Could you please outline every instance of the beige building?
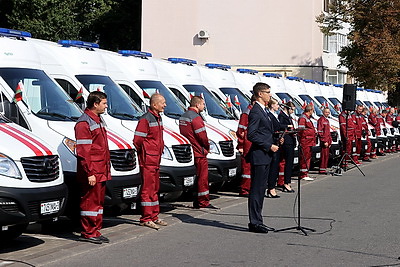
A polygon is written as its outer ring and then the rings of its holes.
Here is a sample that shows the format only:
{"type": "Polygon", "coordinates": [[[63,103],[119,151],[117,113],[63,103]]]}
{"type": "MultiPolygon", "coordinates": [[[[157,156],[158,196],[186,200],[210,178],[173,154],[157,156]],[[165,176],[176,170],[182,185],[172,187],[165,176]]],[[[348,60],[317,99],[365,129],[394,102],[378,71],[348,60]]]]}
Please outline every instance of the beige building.
{"type": "Polygon", "coordinates": [[[164,58],[173,57],[182,57],[196,60],[200,64],[211,62],[231,65],[233,69],[240,67],[255,69],[261,72],[272,72],[279,73],[285,76],[298,76],[304,78],[335,83],[346,83],[346,69],[337,67],[339,60],[336,54],[342,45],[346,45],[347,39],[345,34],[339,33],[328,37],[321,34],[315,19],[326,7],[328,0],[224,0],[142,0],[142,51],[152,52],[154,57],[164,58]]]}

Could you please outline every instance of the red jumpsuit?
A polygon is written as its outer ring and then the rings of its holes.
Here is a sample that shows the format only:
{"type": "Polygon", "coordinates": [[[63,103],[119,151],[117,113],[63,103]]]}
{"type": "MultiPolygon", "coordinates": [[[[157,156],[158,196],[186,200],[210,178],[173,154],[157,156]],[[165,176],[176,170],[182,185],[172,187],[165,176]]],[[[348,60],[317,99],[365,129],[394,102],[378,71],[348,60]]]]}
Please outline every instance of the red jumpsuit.
{"type": "Polygon", "coordinates": [[[362,114],[361,114],[356,111],[352,115],[353,119],[355,123],[355,139],[356,151],[354,155],[353,153],[353,160],[354,160],[356,164],[360,164],[359,160],[358,160],[360,156],[362,147],[362,133],[363,125],[362,127],[363,118],[362,114]]]}
{"type": "Polygon", "coordinates": [[[328,165],[330,147],[332,143],[332,138],[330,132],[330,125],[329,121],[325,116],[321,116],[318,120],[317,125],[318,136],[320,140],[321,150],[321,157],[319,173],[322,174],[326,174],[328,165]],[[327,147],[324,143],[328,143],[327,147]]]}
{"type": "MultiPolygon", "coordinates": [[[[386,130],[385,117],[380,114],[377,115],[377,120],[379,125],[382,129],[386,130]]],[[[389,146],[387,145],[385,147],[385,151],[383,151],[389,153],[392,152],[389,146]]]]}
{"type": "Polygon", "coordinates": [[[159,210],[158,192],[160,184],[159,175],[161,157],[164,149],[163,132],[163,124],[160,115],[150,109],[140,119],[135,131],[133,142],[137,150],[142,179],[142,185],[140,194],[141,208],[142,215],[140,219],[141,223],[158,220],[159,210]]]}
{"type": "Polygon", "coordinates": [[[298,123],[298,127],[299,133],[298,133],[300,141],[299,147],[303,151],[299,153],[300,162],[299,160],[300,169],[299,176],[300,179],[308,177],[308,171],[310,167],[312,152],[312,147],[316,145],[316,130],[310,118],[312,116],[307,116],[304,112],[299,118],[298,123]]]}
{"type": "Polygon", "coordinates": [[[372,145],[371,141],[369,137],[369,133],[368,124],[366,119],[365,116],[362,115],[362,123],[361,121],[362,126],[363,136],[365,133],[365,137],[367,142],[367,148],[365,151],[365,155],[364,153],[363,160],[364,160],[368,161],[370,157],[371,158],[375,158],[373,154],[372,153],[372,145]]]}
{"type": "Polygon", "coordinates": [[[240,118],[238,128],[236,133],[238,140],[237,150],[243,149],[243,154],[242,152],[241,159],[242,177],[240,185],[240,195],[248,195],[250,191],[251,179],[251,168],[250,163],[246,162],[245,158],[250,149],[252,143],[247,139],[247,135],[248,117],[250,111],[253,105],[249,105],[246,111],[242,113],[240,118]]]}
{"type": "MultiPolygon", "coordinates": [[[[346,114],[346,111],[342,111],[339,116],[339,120],[340,128],[341,139],[343,143],[343,153],[346,152],[348,156],[352,155],[352,149],[353,143],[355,140],[355,122],[351,115],[352,114],[346,114]],[[347,118],[347,126],[346,123],[346,116],[347,118]]],[[[345,161],[343,165],[346,165],[346,158],[345,161]]]]}
{"type": "Polygon", "coordinates": [[[180,133],[188,139],[193,147],[197,177],[196,181],[197,197],[194,201],[193,206],[196,208],[208,207],[209,203],[208,167],[208,162],[206,157],[209,151],[210,147],[204,122],[202,118],[196,111],[196,109],[189,107],[187,111],[180,117],[179,122],[180,133]]]}
{"type": "Polygon", "coordinates": [[[110,155],[107,138],[107,133],[103,119],[88,109],[86,109],[84,113],[78,120],[75,126],[77,165],[77,178],[80,188],[80,208],[82,231],[81,236],[85,238],[98,237],[101,235],[100,230],[102,228],[104,199],[105,195],[105,181],[111,180],[110,165],[110,155]],[[96,179],[96,185],[90,186],[88,182],[88,177],[94,175],[96,179]]]}

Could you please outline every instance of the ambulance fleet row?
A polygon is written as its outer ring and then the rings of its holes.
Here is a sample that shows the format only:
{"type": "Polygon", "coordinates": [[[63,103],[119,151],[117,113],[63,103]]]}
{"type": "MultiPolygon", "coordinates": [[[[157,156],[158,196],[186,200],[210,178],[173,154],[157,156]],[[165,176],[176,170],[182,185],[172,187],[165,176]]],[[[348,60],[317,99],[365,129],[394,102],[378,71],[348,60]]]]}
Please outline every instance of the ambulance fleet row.
{"type": "MultiPolygon", "coordinates": [[[[314,103],[317,117],[321,115],[320,106],[328,106],[331,110],[332,157],[339,156],[338,114],[334,107],[340,104],[341,88],[293,77],[283,78],[277,74],[258,75],[255,71],[246,69],[230,70],[230,66],[210,63],[200,67],[196,61],[181,58],[155,59],[150,53],[128,50],[113,52],[100,49],[97,44],[71,40],[61,40],[57,43],[32,38],[30,33],[0,28],[0,176],[0,237],[17,237],[31,221],[56,220],[59,215],[79,216],[79,199],[75,177],[76,165],[74,126],[83,111],[88,94],[92,91],[104,91],[108,97],[108,108],[103,117],[108,127],[108,143],[110,147],[112,180],[107,182],[105,202],[107,206],[122,208],[136,208],[136,202],[141,183],[136,151],[132,142],[135,129],[139,119],[148,108],[150,96],[158,91],[166,98],[167,106],[162,116],[164,124],[164,147],[160,171],[160,194],[167,198],[175,198],[192,187],[196,178],[192,148],[188,140],[179,133],[179,117],[185,112],[192,96],[199,95],[205,99],[206,108],[202,115],[205,121],[210,144],[210,151],[208,155],[210,183],[219,186],[234,179],[240,172],[239,155],[236,149],[237,141],[236,133],[239,117],[249,104],[253,85],[259,81],[267,83],[271,86],[274,97],[283,103],[292,101],[296,107],[294,122],[302,112],[302,106],[306,103],[314,103]]],[[[370,105],[387,105],[381,97],[381,93],[374,92],[378,96],[370,105]]],[[[320,157],[318,144],[313,151],[314,161],[320,157]]],[[[398,132],[388,131],[387,135],[398,135],[398,132]]],[[[298,162],[297,154],[294,163],[298,162]]]]}

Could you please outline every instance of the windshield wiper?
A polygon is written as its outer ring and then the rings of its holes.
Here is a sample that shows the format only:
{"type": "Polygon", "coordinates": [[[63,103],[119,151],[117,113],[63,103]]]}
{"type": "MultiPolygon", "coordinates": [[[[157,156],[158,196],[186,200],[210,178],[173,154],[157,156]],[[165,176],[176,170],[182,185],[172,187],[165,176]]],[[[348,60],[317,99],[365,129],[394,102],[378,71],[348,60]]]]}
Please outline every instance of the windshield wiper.
{"type": "Polygon", "coordinates": [[[164,114],[168,116],[181,117],[182,114],[171,112],[169,112],[167,113],[164,114]]]}
{"type": "Polygon", "coordinates": [[[115,116],[121,116],[133,119],[138,119],[138,116],[136,116],[126,113],[113,113],[109,112],[110,115],[115,116]]]}
{"type": "Polygon", "coordinates": [[[54,117],[58,117],[64,119],[68,119],[72,121],[74,121],[74,119],[68,116],[61,114],[53,112],[46,112],[40,111],[35,114],[46,115],[54,117]]]}
{"type": "Polygon", "coordinates": [[[225,115],[217,114],[212,114],[214,113],[210,114],[209,115],[215,118],[222,119],[229,119],[229,117],[225,115]]]}

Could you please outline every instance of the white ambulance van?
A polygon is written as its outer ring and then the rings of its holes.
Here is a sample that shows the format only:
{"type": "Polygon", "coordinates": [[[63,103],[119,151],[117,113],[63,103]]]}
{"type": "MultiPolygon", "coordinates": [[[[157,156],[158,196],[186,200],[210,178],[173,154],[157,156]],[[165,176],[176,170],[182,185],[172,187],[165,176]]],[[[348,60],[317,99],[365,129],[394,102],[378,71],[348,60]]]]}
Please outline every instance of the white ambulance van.
{"type": "Polygon", "coordinates": [[[27,130],[13,123],[4,116],[7,110],[11,109],[15,103],[7,101],[8,96],[12,98],[15,95],[6,95],[10,92],[1,91],[0,104],[0,228],[0,243],[5,242],[10,239],[18,237],[25,229],[28,224],[45,220],[56,220],[61,215],[64,210],[67,198],[67,188],[63,181],[63,175],[61,169],[61,163],[57,151],[45,142],[37,137],[27,130]]]}
{"type": "MultiPolygon", "coordinates": [[[[9,30],[0,39],[0,89],[5,96],[4,101],[11,103],[13,94],[20,92],[23,99],[14,105],[10,105],[10,109],[5,111],[6,117],[44,139],[55,148],[60,156],[65,181],[69,189],[68,214],[79,214],[79,197],[77,193],[75,143],[74,125],[83,112],[56,82],[43,71],[46,61],[46,55],[40,53],[35,41],[30,34],[13,30],[9,30]]],[[[107,187],[105,201],[105,206],[112,206],[135,203],[141,180],[135,151],[132,146],[118,134],[109,129],[108,134],[108,140],[111,156],[111,168],[112,180],[107,182],[107,187]]]]}
{"type": "MultiPolygon", "coordinates": [[[[253,87],[257,82],[261,82],[261,77],[257,73],[259,72],[256,70],[243,68],[239,68],[233,73],[234,79],[235,77],[235,82],[241,90],[251,98],[253,87]]],[[[273,94],[273,89],[272,92],[273,94]]]]}
{"type": "MultiPolygon", "coordinates": [[[[74,98],[81,88],[85,99],[91,90],[103,90],[108,96],[108,106],[107,113],[103,115],[108,127],[119,133],[123,137],[132,145],[135,130],[139,119],[143,114],[142,109],[137,106],[121,87],[112,80],[107,70],[107,65],[97,44],[83,42],[70,40],[62,40],[57,43],[45,41],[40,41],[38,51],[47,59],[43,63],[43,67],[49,74],[53,78],[74,98]]],[[[194,165],[193,152],[189,141],[184,137],[170,128],[168,123],[164,123],[164,150],[161,161],[160,176],[160,192],[162,196],[168,192],[168,199],[172,199],[178,196],[185,190],[189,189],[193,186],[196,171],[194,165]]]]}
{"type": "MultiPolygon", "coordinates": [[[[163,84],[161,80],[169,79],[168,74],[157,66],[156,59],[154,59],[150,53],[130,50],[122,50],[117,53],[103,51],[102,55],[107,67],[107,73],[138,103],[146,103],[143,94],[147,97],[151,96],[154,92],[159,92],[166,98],[167,106],[163,115],[163,122],[174,131],[179,133],[179,117],[184,113],[189,102],[188,93],[181,93],[179,98],[168,88],[163,84]]],[[[209,162],[209,179],[210,183],[219,184],[233,179],[236,175],[238,164],[235,159],[233,145],[231,138],[217,127],[206,122],[207,133],[210,141],[211,149],[207,157],[209,162]]]]}

